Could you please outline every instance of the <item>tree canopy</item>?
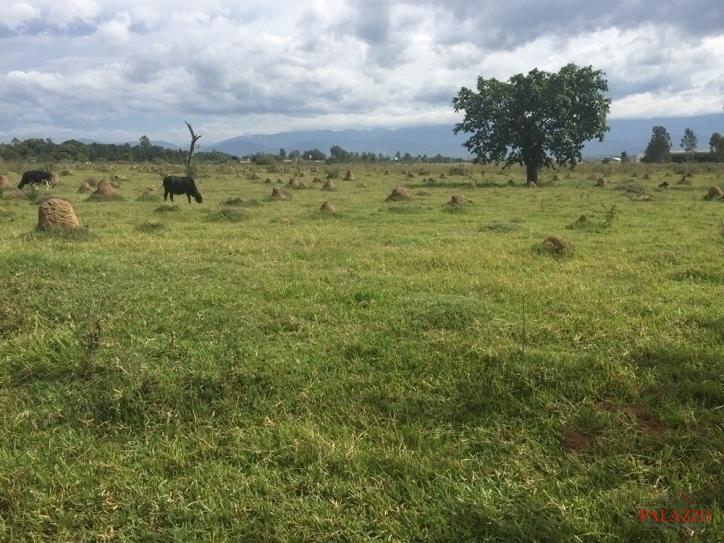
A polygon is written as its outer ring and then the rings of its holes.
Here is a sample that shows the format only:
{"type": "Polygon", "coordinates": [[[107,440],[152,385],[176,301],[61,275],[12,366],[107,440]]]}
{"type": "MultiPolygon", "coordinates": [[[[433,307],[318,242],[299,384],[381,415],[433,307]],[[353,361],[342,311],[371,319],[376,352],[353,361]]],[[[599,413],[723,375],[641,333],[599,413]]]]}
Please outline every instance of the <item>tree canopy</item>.
{"type": "Polygon", "coordinates": [[[684,149],[685,152],[691,152],[696,151],[698,142],[698,140],[695,134],[691,128],[686,128],[683,136],[680,143],[680,147],[684,149]]]}
{"type": "Polygon", "coordinates": [[[478,77],[477,91],[463,87],[452,101],[456,112],[464,111],[464,120],[456,125],[454,131],[472,134],[463,145],[475,155],[478,162],[505,162],[506,166],[517,164],[526,165],[528,181],[537,182],[538,171],[544,166],[551,167],[555,163],[573,166],[582,159],[581,151],[585,142],[594,138],[602,141],[607,129],[606,120],[611,100],[605,96],[608,86],[603,73],[588,66],[583,68],[570,63],[555,74],[535,69],[526,74],[517,74],[506,82],[478,77]]]}
{"type": "Polygon", "coordinates": [[[711,153],[717,155],[720,159],[724,157],[724,136],[716,132],[712,134],[709,143],[711,153]]]}
{"type": "Polygon", "coordinates": [[[642,160],[645,162],[664,162],[669,160],[671,147],[672,146],[670,136],[667,130],[664,126],[654,126],[652,129],[652,135],[646,149],[644,158],[642,160]]]}
{"type": "MultiPolygon", "coordinates": [[[[7,160],[85,161],[110,161],[157,162],[183,162],[177,150],[169,149],[151,144],[140,138],[138,145],[120,144],[85,143],[75,140],[70,140],[57,144],[49,139],[32,138],[22,141],[14,137],[10,144],[0,144],[0,158],[7,160]]],[[[238,160],[237,157],[216,151],[197,153],[198,160],[206,162],[228,162],[238,160]]]]}

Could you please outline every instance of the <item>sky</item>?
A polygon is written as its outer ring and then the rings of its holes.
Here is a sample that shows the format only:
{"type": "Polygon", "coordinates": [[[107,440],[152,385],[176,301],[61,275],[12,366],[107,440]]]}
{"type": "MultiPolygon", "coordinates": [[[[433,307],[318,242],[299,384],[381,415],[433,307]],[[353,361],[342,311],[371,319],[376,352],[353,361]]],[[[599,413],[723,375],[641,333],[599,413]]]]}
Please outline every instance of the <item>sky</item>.
{"type": "Polygon", "coordinates": [[[145,133],[154,140],[185,141],[188,137],[183,120],[189,120],[208,143],[235,136],[308,129],[383,128],[454,123],[459,119],[450,102],[461,86],[474,87],[478,76],[502,79],[536,68],[553,71],[570,62],[603,70],[609,82],[613,118],[645,118],[720,113],[724,104],[724,2],[720,0],[611,0],[597,3],[574,0],[502,0],[484,1],[442,0],[394,1],[364,0],[267,1],[247,0],[0,0],[0,141],[25,137],[86,138],[101,141],[135,141],[145,133]]]}

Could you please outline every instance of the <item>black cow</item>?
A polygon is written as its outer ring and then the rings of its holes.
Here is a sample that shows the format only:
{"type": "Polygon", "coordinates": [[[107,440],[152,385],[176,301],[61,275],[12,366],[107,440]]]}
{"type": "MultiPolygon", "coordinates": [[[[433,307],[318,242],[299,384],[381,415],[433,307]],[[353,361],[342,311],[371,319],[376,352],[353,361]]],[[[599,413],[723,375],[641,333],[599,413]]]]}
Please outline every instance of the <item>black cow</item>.
{"type": "Polygon", "coordinates": [[[169,194],[173,202],[173,194],[186,194],[190,204],[192,195],[198,203],[202,203],[203,199],[196,186],[193,178],[181,176],[167,176],[163,179],[164,197],[165,202],[169,194]]]}
{"type": "Polygon", "coordinates": [[[25,185],[32,185],[44,183],[48,186],[54,184],[54,175],[50,172],[38,170],[31,170],[23,173],[21,180],[18,186],[18,189],[22,189],[25,185]]]}

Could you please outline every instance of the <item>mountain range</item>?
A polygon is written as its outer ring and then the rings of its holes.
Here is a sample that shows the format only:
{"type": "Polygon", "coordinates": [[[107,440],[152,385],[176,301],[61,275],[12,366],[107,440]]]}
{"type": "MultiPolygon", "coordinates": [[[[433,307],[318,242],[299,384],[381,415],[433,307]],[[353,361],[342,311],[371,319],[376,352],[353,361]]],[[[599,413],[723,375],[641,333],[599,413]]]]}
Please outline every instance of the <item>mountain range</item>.
{"type": "MultiPolygon", "coordinates": [[[[278,154],[282,147],[288,153],[295,150],[301,151],[318,149],[328,155],[331,146],[338,145],[347,151],[380,153],[391,157],[398,151],[403,154],[434,156],[438,154],[451,157],[470,158],[469,152],[461,145],[468,137],[464,134],[453,134],[452,125],[435,125],[410,127],[395,129],[355,129],[299,131],[236,137],[207,145],[201,144],[200,151],[216,150],[238,156],[260,153],[278,154]]],[[[698,149],[708,151],[708,142],[714,132],[724,133],[724,113],[686,117],[639,119],[612,119],[608,121],[610,129],[606,134],[603,142],[592,141],[587,143],[583,150],[583,158],[597,158],[607,156],[618,156],[623,150],[632,156],[645,150],[654,126],[661,125],[666,127],[672,139],[672,150],[677,151],[685,128],[691,128],[698,137],[698,149]]],[[[153,139],[151,144],[170,149],[186,149],[189,142],[177,143],[153,139]]],[[[95,140],[80,138],[81,143],[94,143],[95,140]]],[[[134,146],[138,142],[129,142],[134,146]]]]}
{"type": "MultiPolygon", "coordinates": [[[[282,147],[288,153],[294,150],[303,151],[317,148],[328,155],[331,145],[338,145],[347,151],[380,153],[391,156],[397,152],[433,156],[439,154],[445,156],[467,158],[471,155],[461,145],[468,138],[463,134],[454,134],[450,125],[438,125],[387,129],[355,130],[356,129],[301,131],[236,137],[206,146],[203,150],[216,150],[239,156],[260,153],[277,154],[282,147]]],[[[651,136],[653,126],[661,125],[666,127],[672,139],[672,149],[676,150],[685,128],[691,128],[698,137],[699,149],[708,149],[709,139],[714,132],[724,133],[724,114],[707,115],[677,118],[631,119],[609,119],[610,130],[602,142],[593,141],[586,144],[583,152],[584,158],[591,158],[618,155],[624,150],[630,155],[643,152],[651,136]]]]}

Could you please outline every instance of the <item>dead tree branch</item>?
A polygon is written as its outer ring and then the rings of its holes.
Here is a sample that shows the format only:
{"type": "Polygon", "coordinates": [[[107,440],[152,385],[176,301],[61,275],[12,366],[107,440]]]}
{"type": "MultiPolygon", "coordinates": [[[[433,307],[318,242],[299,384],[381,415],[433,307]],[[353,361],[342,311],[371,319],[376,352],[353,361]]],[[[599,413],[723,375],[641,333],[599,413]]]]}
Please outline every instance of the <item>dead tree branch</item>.
{"type": "Polygon", "coordinates": [[[191,140],[190,147],[188,153],[184,153],[180,148],[179,151],[183,157],[187,176],[193,176],[193,170],[191,166],[192,156],[196,146],[197,141],[203,136],[199,135],[196,135],[193,130],[192,126],[186,121],[185,121],[191,136],[191,140]]]}

